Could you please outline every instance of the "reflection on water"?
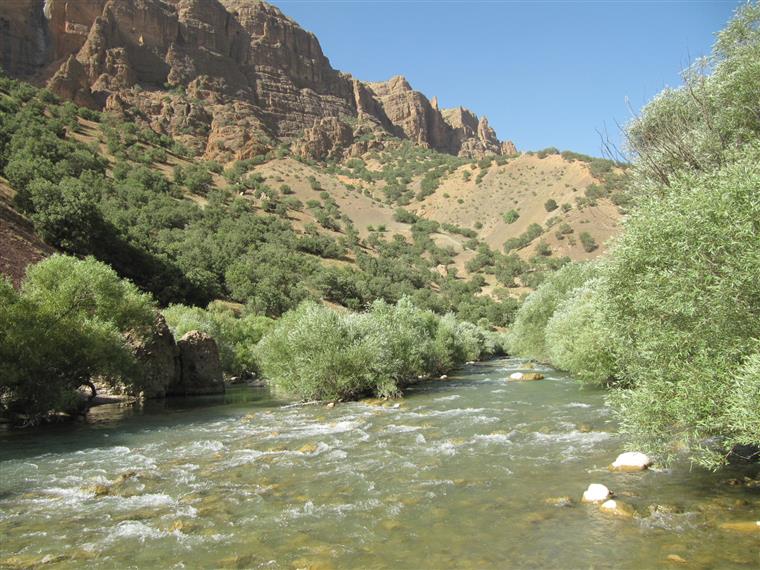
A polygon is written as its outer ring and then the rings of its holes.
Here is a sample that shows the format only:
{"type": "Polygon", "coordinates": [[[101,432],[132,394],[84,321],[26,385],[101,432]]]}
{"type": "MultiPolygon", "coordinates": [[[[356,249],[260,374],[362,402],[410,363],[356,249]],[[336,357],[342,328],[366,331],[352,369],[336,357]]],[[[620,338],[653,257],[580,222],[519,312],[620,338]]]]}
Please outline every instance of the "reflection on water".
{"type": "Polygon", "coordinates": [[[237,388],[222,397],[171,400],[132,407],[104,406],[93,410],[87,422],[42,431],[0,434],[0,566],[28,567],[45,562],[45,567],[232,568],[649,568],[686,559],[692,568],[758,568],[757,536],[717,528],[724,521],[752,521],[760,518],[759,489],[727,485],[726,479],[757,475],[748,469],[714,475],[678,466],[672,470],[623,475],[610,473],[605,468],[623,448],[601,392],[584,389],[549,369],[543,382],[508,383],[505,379],[521,362],[505,359],[469,367],[449,381],[414,385],[405,400],[387,405],[289,406],[262,389],[237,388]],[[612,519],[587,506],[556,507],[545,499],[567,495],[577,500],[590,482],[605,483],[638,511],[635,519],[612,519]]]}

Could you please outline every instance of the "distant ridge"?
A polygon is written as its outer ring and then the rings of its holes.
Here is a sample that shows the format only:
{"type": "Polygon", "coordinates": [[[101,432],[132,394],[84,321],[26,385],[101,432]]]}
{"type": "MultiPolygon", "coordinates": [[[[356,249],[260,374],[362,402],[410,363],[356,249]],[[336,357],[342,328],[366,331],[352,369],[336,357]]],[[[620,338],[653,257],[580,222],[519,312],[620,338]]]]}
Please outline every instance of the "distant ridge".
{"type": "Polygon", "coordinates": [[[354,156],[382,148],[384,139],[392,135],[438,151],[469,158],[516,153],[513,143],[500,141],[486,119],[463,108],[442,110],[399,75],[381,83],[365,83],[332,68],[316,37],[270,4],[256,0],[4,0],[0,18],[0,63],[9,74],[48,86],[55,93],[82,106],[117,112],[182,141],[197,154],[220,160],[246,158],[265,152],[284,142],[291,142],[296,153],[315,159],[354,156]]]}

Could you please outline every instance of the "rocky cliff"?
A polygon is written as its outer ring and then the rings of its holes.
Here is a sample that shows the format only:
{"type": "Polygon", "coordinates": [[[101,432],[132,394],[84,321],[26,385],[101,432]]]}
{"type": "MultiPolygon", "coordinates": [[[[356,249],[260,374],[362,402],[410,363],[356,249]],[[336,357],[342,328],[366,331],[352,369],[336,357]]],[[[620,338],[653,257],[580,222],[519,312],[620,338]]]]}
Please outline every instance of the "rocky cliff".
{"type": "Polygon", "coordinates": [[[243,158],[258,154],[283,141],[294,142],[297,152],[316,158],[360,153],[390,134],[444,152],[466,156],[506,153],[514,148],[501,142],[485,120],[464,109],[442,110],[400,76],[381,83],[364,83],[332,68],[316,37],[271,5],[258,0],[5,0],[0,15],[0,64],[10,74],[48,85],[54,92],[81,105],[113,111],[181,140],[198,154],[221,159],[243,158]]]}

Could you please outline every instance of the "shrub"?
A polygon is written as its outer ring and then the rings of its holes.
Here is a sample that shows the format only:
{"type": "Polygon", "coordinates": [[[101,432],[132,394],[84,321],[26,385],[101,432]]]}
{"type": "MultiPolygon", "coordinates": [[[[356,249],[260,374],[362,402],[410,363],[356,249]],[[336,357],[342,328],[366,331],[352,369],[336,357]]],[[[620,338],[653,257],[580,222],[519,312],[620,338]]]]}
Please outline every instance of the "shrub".
{"type": "Polygon", "coordinates": [[[503,218],[505,222],[505,223],[510,224],[514,223],[520,216],[518,212],[514,209],[511,210],[503,214],[503,218]]]}
{"type": "Polygon", "coordinates": [[[6,280],[0,281],[0,412],[31,415],[37,420],[54,410],[75,411],[78,401],[76,388],[97,376],[107,380],[118,380],[130,386],[139,381],[136,364],[125,338],[125,333],[146,334],[154,320],[154,303],[149,296],[141,293],[131,283],[121,280],[111,268],[90,258],[83,260],[61,255],[54,255],[28,269],[21,291],[17,293],[6,280]]]}
{"type": "Polygon", "coordinates": [[[400,223],[414,224],[419,218],[413,213],[408,211],[403,208],[397,208],[394,213],[393,219],[400,223]]]}
{"type": "Polygon", "coordinates": [[[543,234],[543,228],[539,225],[533,222],[524,233],[517,237],[506,240],[503,247],[505,252],[510,252],[511,250],[524,248],[532,242],[536,238],[543,234]]]}
{"type": "Polygon", "coordinates": [[[557,209],[558,208],[558,204],[555,200],[550,198],[544,204],[545,209],[547,212],[551,212],[557,209]]]}
{"type": "Polygon", "coordinates": [[[200,164],[191,164],[183,170],[184,174],[184,183],[190,192],[203,195],[208,192],[213,179],[211,174],[205,166],[200,164]]]}
{"type": "Polygon", "coordinates": [[[734,379],[750,356],[756,352],[760,329],[760,285],[756,276],[760,274],[760,203],[757,199],[757,188],[760,181],[760,145],[756,144],[742,152],[738,160],[712,173],[674,177],[665,197],[646,199],[630,217],[605,271],[604,303],[616,337],[623,339],[618,359],[622,377],[631,388],[617,397],[623,429],[641,449],[660,452],[666,457],[678,448],[688,448],[693,459],[709,466],[718,466],[733,443],[747,442],[753,432],[749,424],[746,433],[735,419],[740,416],[741,402],[752,403],[738,395],[734,379]],[[705,444],[709,437],[722,437],[717,448],[705,444]]]}
{"type": "Polygon", "coordinates": [[[591,384],[604,384],[610,381],[616,372],[616,363],[613,350],[614,342],[607,325],[604,321],[604,307],[600,306],[599,279],[592,279],[572,292],[572,294],[559,304],[546,325],[545,334],[545,342],[548,358],[554,366],[572,373],[582,381],[591,384]]]}
{"type": "Polygon", "coordinates": [[[399,395],[405,384],[422,374],[444,371],[469,359],[475,360],[484,354],[496,352],[499,348],[493,337],[473,324],[458,322],[452,314],[439,319],[430,311],[418,309],[406,298],[393,305],[377,300],[366,313],[339,313],[327,307],[307,301],[283,316],[261,342],[257,350],[260,355],[264,372],[277,386],[302,399],[349,399],[372,393],[382,397],[399,395]]]}
{"type": "Polygon", "coordinates": [[[546,256],[551,256],[552,252],[551,248],[547,242],[541,239],[536,247],[536,251],[537,255],[546,256]]]}
{"type": "Polygon", "coordinates": [[[545,361],[550,360],[546,342],[545,333],[547,324],[560,304],[571,295],[576,288],[580,287],[593,276],[596,270],[594,265],[587,263],[572,263],[565,266],[552,275],[527,297],[523,304],[517,312],[514,324],[508,338],[510,352],[523,356],[545,361]]]}
{"type": "Polygon", "coordinates": [[[597,249],[598,245],[594,239],[589,233],[584,231],[579,234],[579,237],[581,241],[583,248],[586,252],[591,252],[597,249]]]}

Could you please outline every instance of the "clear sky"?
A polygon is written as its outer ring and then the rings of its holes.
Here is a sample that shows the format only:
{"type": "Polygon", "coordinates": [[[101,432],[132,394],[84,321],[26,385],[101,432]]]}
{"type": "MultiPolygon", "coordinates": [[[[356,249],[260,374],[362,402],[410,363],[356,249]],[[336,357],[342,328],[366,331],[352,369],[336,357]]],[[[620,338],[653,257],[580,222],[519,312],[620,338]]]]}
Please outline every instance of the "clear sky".
{"type": "Polygon", "coordinates": [[[695,58],[709,53],[716,32],[722,28],[741,1],[737,0],[689,1],[549,1],[301,0],[272,0],[283,12],[317,35],[332,66],[365,81],[385,80],[394,75],[405,75],[413,87],[431,97],[438,96],[441,107],[463,106],[487,117],[501,139],[512,139],[522,151],[553,146],[594,155],[602,153],[598,130],[606,129],[617,143],[620,138],[616,123],[625,123],[631,116],[628,104],[636,110],[664,87],[680,84],[679,71],[695,58]]]}

